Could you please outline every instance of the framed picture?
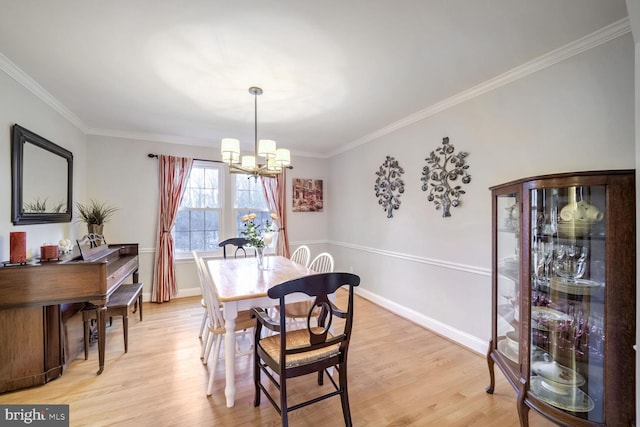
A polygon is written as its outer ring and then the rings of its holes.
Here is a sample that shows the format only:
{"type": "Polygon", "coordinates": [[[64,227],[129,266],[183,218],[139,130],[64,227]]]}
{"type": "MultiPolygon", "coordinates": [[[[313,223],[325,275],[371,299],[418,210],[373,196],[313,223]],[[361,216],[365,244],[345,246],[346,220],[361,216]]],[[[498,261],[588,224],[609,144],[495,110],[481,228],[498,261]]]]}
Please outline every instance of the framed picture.
{"type": "Polygon", "coordinates": [[[307,179],[293,178],[293,212],[323,212],[323,181],[315,179],[307,179]]]}

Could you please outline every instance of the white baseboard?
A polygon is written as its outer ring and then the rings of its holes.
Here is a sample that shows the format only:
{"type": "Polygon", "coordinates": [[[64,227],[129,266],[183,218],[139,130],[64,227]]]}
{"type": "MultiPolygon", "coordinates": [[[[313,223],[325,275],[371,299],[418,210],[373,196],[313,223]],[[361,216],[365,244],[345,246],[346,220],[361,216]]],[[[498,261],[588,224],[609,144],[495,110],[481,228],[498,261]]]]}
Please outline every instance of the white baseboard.
{"type": "MultiPolygon", "coordinates": [[[[182,288],[178,289],[178,294],[173,299],[182,298],[197,296],[201,296],[201,291],[199,287],[183,289],[182,288]]],[[[143,302],[151,302],[151,289],[143,291],[143,302]]]]}
{"type": "Polygon", "coordinates": [[[356,288],[355,293],[364,298],[388,310],[397,315],[421,326],[433,332],[457,343],[479,354],[485,355],[489,346],[488,342],[452,327],[415,311],[366,290],[360,288],[356,288]]]}
{"type": "Polygon", "coordinates": [[[178,294],[173,298],[183,298],[187,297],[200,296],[202,295],[200,287],[198,286],[199,287],[186,288],[182,288],[178,289],[178,294]]]}

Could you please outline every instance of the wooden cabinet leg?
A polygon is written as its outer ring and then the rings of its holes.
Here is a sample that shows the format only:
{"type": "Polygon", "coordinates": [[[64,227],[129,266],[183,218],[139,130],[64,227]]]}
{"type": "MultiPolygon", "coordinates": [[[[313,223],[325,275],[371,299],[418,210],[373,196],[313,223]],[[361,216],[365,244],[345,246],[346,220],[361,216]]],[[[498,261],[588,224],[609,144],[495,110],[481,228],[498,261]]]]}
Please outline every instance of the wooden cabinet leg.
{"type": "Polygon", "coordinates": [[[518,393],[517,402],[517,410],[519,417],[521,427],[528,427],[528,416],[529,408],[524,401],[525,392],[524,390],[518,393]]]}
{"type": "Polygon", "coordinates": [[[493,394],[495,387],[495,381],[494,362],[491,356],[491,354],[493,347],[493,340],[491,340],[489,345],[489,349],[487,355],[487,360],[490,378],[490,385],[486,388],[486,392],[489,394],[493,394]]]}

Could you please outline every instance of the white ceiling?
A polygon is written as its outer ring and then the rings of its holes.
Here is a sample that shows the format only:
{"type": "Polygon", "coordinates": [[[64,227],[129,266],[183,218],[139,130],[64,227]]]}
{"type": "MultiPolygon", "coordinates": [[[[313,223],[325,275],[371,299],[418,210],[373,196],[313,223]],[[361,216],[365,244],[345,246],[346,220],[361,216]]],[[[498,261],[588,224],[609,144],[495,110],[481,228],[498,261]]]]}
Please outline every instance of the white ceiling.
{"type": "Polygon", "coordinates": [[[625,0],[289,0],[231,1],[209,0],[0,0],[0,67],[22,81],[34,82],[37,89],[87,133],[218,146],[222,137],[239,136],[245,149],[253,149],[253,97],[248,92],[249,86],[261,86],[265,93],[258,98],[258,138],[270,138],[299,155],[329,156],[438,103],[627,17],[625,0]]]}

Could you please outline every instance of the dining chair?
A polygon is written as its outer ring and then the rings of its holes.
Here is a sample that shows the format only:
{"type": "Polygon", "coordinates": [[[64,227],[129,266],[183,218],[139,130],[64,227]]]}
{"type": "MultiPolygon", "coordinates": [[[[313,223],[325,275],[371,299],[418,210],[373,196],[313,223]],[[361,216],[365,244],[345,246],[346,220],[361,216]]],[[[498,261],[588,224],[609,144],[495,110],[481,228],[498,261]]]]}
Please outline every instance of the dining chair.
{"type": "Polygon", "coordinates": [[[201,297],[200,304],[203,310],[203,315],[200,326],[198,338],[201,339],[202,343],[201,359],[205,358],[204,357],[204,351],[208,336],[208,328],[206,328],[208,319],[208,312],[207,307],[205,301],[203,285],[204,287],[204,279],[202,276],[201,270],[199,266],[199,257],[196,251],[193,249],[192,253],[194,261],[198,274],[200,286],[200,291],[201,297]]]}
{"type": "Polygon", "coordinates": [[[323,252],[316,256],[310,264],[308,268],[318,273],[333,272],[334,266],[334,260],[331,254],[327,252],[323,252]]]}
{"type": "MultiPolygon", "coordinates": [[[[212,280],[207,268],[205,261],[202,257],[198,257],[197,260],[199,271],[203,278],[203,286],[206,304],[208,311],[208,321],[207,328],[209,332],[208,338],[206,341],[203,359],[203,364],[207,364],[212,349],[213,351],[213,358],[212,363],[209,367],[209,378],[207,386],[207,397],[212,394],[216,368],[218,363],[221,345],[226,332],[223,314],[222,307],[218,300],[212,280]]],[[[253,350],[253,341],[251,333],[255,325],[255,320],[252,319],[250,310],[238,311],[234,332],[239,336],[248,336],[250,343],[249,348],[243,351],[239,346],[236,339],[236,357],[252,354],[253,350]]]]}
{"type": "MultiPolygon", "coordinates": [[[[299,301],[301,302],[290,303],[286,305],[285,314],[291,323],[296,323],[302,328],[304,324],[304,321],[308,314],[311,306],[311,301],[299,301]]],[[[333,272],[334,266],[334,261],[332,255],[326,252],[324,252],[316,256],[309,266],[309,269],[317,273],[324,273],[333,272]]],[[[319,311],[317,310],[311,314],[317,316],[319,311]]]]}
{"type": "Polygon", "coordinates": [[[247,253],[244,247],[250,243],[247,238],[239,237],[233,237],[235,238],[230,238],[220,242],[218,246],[223,248],[223,256],[226,260],[227,256],[226,246],[230,245],[235,247],[234,256],[236,258],[239,251],[243,252],[245,257],[247,257],[247,253]]]}
{"type": "Polygon", "coordinates": [[[338,272],[317,274],[294,279],[277,285],[268,290],[268,297],[279,300],[280,313],[279,321],[270,318],[265,309],[253,307],[252,312],[257,320],[254,335],[254,406],[259,407],[262,392],[281,415],[283,427],[288,426],[288,413],[295,410],[339,394],[341,401],[345,426],[352,426],[347,389],[347,358],[352,329],[354,301],[354,287],[360,284],[359,276],[349,273],[338,272]],[[316,373],[318,385],[323,385],[325,371],[334,389],[329,392],[289,407],[287,381],[291,378],[316,373]],[[307,316],[305,329],[288,330],[285,314],[285,296],[301,291],[314,299],[310,310],[320,310],[319,317],[307,316]],[[348,296],[346,308],[340,308],[330,301],[329,296],[343,286],[348,288],[348,296]],[[268,390],[272,388],[263,385],[261,376],[263,372],[279,391],[279,396],[274,397],[268,390]],[[337,384],[328,369],[333,367],[338,376],[337,384]],[[273,334],[262,337],[264,328],[271,330],[273,334]]]}
{"type": "Polygon", "coordinates": [[[294,251],[290,257],[291,260],[308,268],[310,257],[310,251],[309,247],[305,245],[301,245],[294,251]]]}

